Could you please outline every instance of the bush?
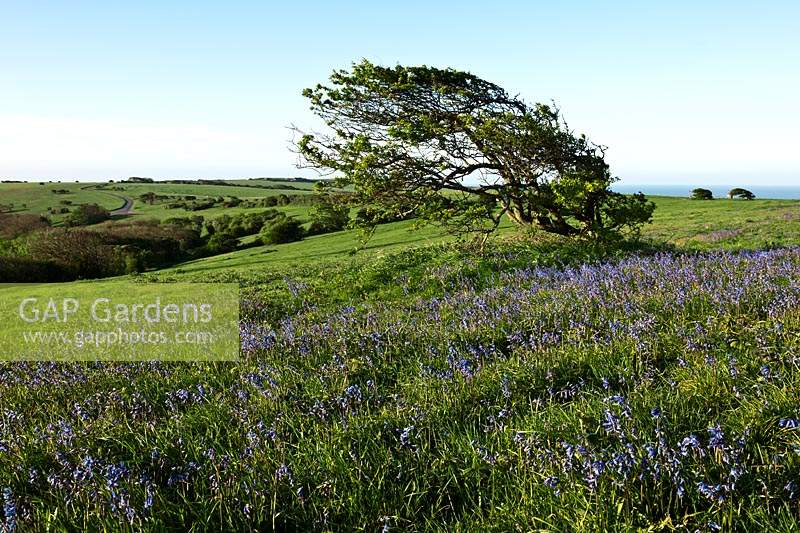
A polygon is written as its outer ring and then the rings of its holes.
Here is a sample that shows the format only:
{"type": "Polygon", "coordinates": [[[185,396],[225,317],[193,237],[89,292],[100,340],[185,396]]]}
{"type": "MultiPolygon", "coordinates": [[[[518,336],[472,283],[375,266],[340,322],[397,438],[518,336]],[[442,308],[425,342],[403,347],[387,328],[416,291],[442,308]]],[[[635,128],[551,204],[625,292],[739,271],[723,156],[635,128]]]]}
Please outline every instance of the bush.
{"type": "Polygon", "coordinates": [[[237,238],[233,235],[226,232],[219,232],[213,234],[209,239],[206,248],[209,254],[213,255],[216,254],[227,253],[233,251],[237,248],[239,243],[237,238]]]}
{"type": "Polygon", "coordinates": [[[314,235],[328,233],[342,230],[346,228],[349,222],[349,206],[342,203],[335,203],[329,198],[324,198],[316,205],[312,211],[311,216],[312,221],[308,233],[310,235],[314,235]]]}
{"type": "Polygon", "coordinates": [[[142,254],[133,251],[126,254],[124,259],[125,265],[125,273],[130,274],[143,272],[145,268],[144,260],[142,254]]]}
{"type": "Polygon", "coordinates": [[[259,235],[260,240],[264,244],[280,244],[298,241],[302,239],[304,235],[304,231],[300,222],[292,218],[286,217],[280,217],[272,221],[263,227],[259,235]]]}
{"type": "Polygon", "coordinates": [[[45,228],[50,226],[50,221],[46,218],[39,215],[29,214],[0,214],[0,238],[8,239],[12,239],[18,236],[33,232],[33,231],[45,228]]]}
{"type": "Polygon", "coordinates": [[[0,282],[5,283],[60,282],[73,280],[75,277],[65,266],[54,261],[38,260],[27,257],[5,256],[0,256],[0,282]]]}
{"type": "Polygon", "coordinates": [[[27,253],[27,258],[40,263],[54,264],[71,279],[82,278],[98,278],[120,274],[124,272],[124,265],[120,255],[115,247],[104,243],[102,238],[96,233],[81,229],[52,228],[34,233],[28,237],[26,245],[27,253]]]}
{"type": "Polygon", "coordinates": [[[110,215],[109,211],[103,207],[96,204],[82,204],[75,209],[65,220],[65,224],[70,227],[79,226],[85,226],[95,224],[109,219],[110,215]]]}

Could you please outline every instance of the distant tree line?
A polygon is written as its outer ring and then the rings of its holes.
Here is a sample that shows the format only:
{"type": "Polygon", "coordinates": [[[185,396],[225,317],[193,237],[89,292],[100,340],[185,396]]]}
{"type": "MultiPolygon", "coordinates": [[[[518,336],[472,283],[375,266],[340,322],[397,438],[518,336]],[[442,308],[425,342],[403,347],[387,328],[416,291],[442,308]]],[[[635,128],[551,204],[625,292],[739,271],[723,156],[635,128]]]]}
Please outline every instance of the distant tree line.
{"type": "MultiPolygon", "coordinates": [[[[235,182],[229,180],[215,179],[172,179],[158,181],[159,184],[200,185],[212,185],[234,187],[265,189],[292,190],[296,190],[301,191],[306,189],[284,183],[272,184],[245,183],[235,182]]],[[[270,178],[252,178],[247,181],[292,181],[300,183],[314,183],[314,180],[299,178],[276,179],[270,178]]],[[[131,177],[119,183],[147,183],[145,184],[157,183],[152,178],[138,177],[131,177]]],[[[97,188],[108,188],[107,185],[102,185],[97,188]]],[[[111,179],[108,183],[115,183],[111,179]]]]}
{"type": "Polygon", "coordinates": [[[149,204],[163,203],[165,209],[180,209],[190,211],[199,211],[219,207],[266,208],[291,205],[300,205],[305,206],[314,205],[318,200],[317,195],[311,194],[279,194],[272,196],[243,199],[236,196],[200,197],[193,195],[160,195],[150,192],[140,195],[139,200],[149,204]]]}

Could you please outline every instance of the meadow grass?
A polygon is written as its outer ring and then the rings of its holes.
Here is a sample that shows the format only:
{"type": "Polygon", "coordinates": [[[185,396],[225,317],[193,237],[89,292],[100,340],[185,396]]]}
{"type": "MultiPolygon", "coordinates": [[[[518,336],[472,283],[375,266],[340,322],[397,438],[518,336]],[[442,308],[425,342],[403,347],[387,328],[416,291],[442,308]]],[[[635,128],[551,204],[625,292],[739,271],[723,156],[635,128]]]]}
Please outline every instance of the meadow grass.
{"type": "MultiPolygon", "coordinates": [[[[95,203],[111,210],[121,207],[125,201],[111,191],[105,191],[95,190],[91,184],[81,183],[68,183],[46,182],[41,185],[37,183],[0,183],[0,204],[7,205],[14,204],[13,213],[27,213],[47,215],[47,210],[52,207],[65,207],[59,202],[67,200],[72,203],[69,208],[86,203],[95,203]],[[68,190],[68,194],[58,194],[51,192],[55,190],[68,190]]],[[[49,215],[55,220],[60,221],[65,215],[49,215]]]]}
{"type": "Polygon", "coordinates": [[[0,476],[10,488],[19,523],[57,529],[130,527],[136,529],[311,529],[584,530],[765,528],[790,531],[796,524],[800,434],[797,410],[800,252],[796,249],[729,254],[621,256],[586,265],[577,254],[570,260],[552,250],[518,241],[493,248],[480,257],[455,245],[432,245],[317,274],[317,285],[286,278],[280,299],[254,284],[242,304],[242,363],[37,364],[4,363],[0,386],[5,414],[0,476]],[[364,280],[358,289],[342,285],[357,278],[364,280]],[[327,295],[349,294],[339,303],[327,295]]]}
{"type": "Polygon", "coordinates": [[[644,235],[657,242],[669,242],[679,247],[693,249],[750,249],[785,245],[800,242],[800,200],[754,200],[750,201],[721,199],[706,201],[667,197],[652,197],[657,206],[652,224],[644,228],[644,235]]]}
{"type": "MultiPolygon", "coordinates": [[[[641,238],[652,245],[659,246],[667,245],[686,251],[755,249],[800,244],[800,200],[761,200],[747,201],[725,200],[700,201],[668,197],[652,197],[657,206],[652,223],[643,228],[641,238]]],[[[203,272],[232,271],[256,273],[263,270],[274,270],[279,273],[285,269],[320,263],[348,262],[353,251],[362,247],[362,238],[358,232],[351,230],[308,238],[300,242],[276,246],[255,247],[185,263],[166,270],[193,275],[203,272]]],[[[413,220],[378,226],[374,235],[357,255],[372,257],[417,246],[454,241],[453,237],[437,226],[417,227],[413,220]]],[[[502,239],[520,234],[519,229],[507,220],[503,220],[495,237],[502,239]]],[[[307,220],[308,212],[299,208],[293,213],[301,220],[307,220]]],[[[543,234],[532,238],[548,241],[543,234]]]]}
{"type": "Polygon", "coordinates": [[[800,203],[776,201],[732,202],[657,198],[655,222],[643,234],[654,243],[604,247],[516,233],[509,225],[481,253],[434,228],[414,229],[411,221],[380,226],[366,250],[350,255],[359,240],[353,231],[324,235],[285,245],[255,247],[118,280],[137,283],[188,281],[238,282],[242,291],[240,332],[243,358],[240,363],[0,363],[0,480],[14,511],[0,516],[22,529],[245,530],[430,530],[465,531],[796,530],[800,514],[800,412],[797,399],[800,369],[800,225],[794,216],[800,203]]]}
{"type": "MultiPolygon", "coordinates": [[[[159,220],[175,217],[201,215],[207,218],[214,218],[222,214],[235,215],[243,212],[263,210],[265,208],[247,209],[242,207],[226,208],[221,206],[199,211],[180,209],[166,209],[163,203],[148,204],[138,199],[143,193],[152,192],[161,195],[180,196],[193,195],[199,198],[218,197],[260,198],[285,194],[311,194],[313,185],[307,182],[247,180],[230,181],[245,186],[208,184],[140,183],[45,183],[41,186],[38,182],[26,183],[0,183],[0,204],[14,204],[14,213],[29,213],[49,216],[57,226],[67,214],[47,214],[50,207],[64,207],[60,202],[68,199],[72,204],[68,208],[87,203],[96,203],[110,210],[122,207],[124,196],[134,200],[133,214],[125,218],[151,218],[159,220]],[[57,189],[69,190],[69,194],[57,194],[50,192],[57,189]]],[[[307,216],[309,207],[288,205],[275,208],[291,215],[307,216]]]]}
{"type": "Polygon", "coordinates": [[[245,182],[232,182],[241,184],[244,186],[208,184],[183,184],[156,182],[154,183],[119,183],[111,184],[110,187],[121,188],[121,193],[136,197],[148,192],[152,192],[162,195],[180,196],[193,195],[200,197],[217,197],[221,196],[228,197],[234,196],[242,198],[256,198],[272,196],[283,194],[309,194],[313,192],[308,184],[298,184],[286,182],[268,182],[259,187],[259,182],[253,182],[252,186],[245,182]]]}

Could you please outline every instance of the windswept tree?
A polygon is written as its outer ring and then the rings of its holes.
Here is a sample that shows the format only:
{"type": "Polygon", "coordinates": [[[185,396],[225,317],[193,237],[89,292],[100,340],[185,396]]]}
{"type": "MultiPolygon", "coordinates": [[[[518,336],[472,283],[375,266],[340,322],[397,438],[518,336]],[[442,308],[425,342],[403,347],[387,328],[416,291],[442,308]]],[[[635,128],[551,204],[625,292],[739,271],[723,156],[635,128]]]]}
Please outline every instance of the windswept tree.
{"type": "Polygon", "coordinates": [[[403,218],[412,214],[421,220],[446,223],[461,231],[494,232],[504,215],[519,224],[562,235],[599,237],[617,235],[626,230],[636,230],[651,219],[654,205],[641,194],[623,195],[609,190],[614,179],[604,158],[604,148],[569,130],[556,107],[540,104],[530,105],[496,85],[466,72],[424,66],[385,68],[364,60],[348,70],[334,71],[330,85],[318,85],[302,92],[311,101],[311,109],[324,120],[330,130],[321,134],[302,134],[297,144],[302,165],[332,174],[331,187],[347,187],[354,191],[356,202],[373,207],[376,218],[403,218]]]}
{"type": "Polygon", "coordinates": [[[692,190],[692,194],[691,198],[699,200],[713,200],[713,194],[711,190],[703,188],[696,188],[692,190]]]}
{"type": "Polygon", "coordinates": [[[755,195],[751,191],[741,188],[732,188],[728,193],[729,199],[741,198],[747,200],[751,200],[755,198],[755,195]]]}

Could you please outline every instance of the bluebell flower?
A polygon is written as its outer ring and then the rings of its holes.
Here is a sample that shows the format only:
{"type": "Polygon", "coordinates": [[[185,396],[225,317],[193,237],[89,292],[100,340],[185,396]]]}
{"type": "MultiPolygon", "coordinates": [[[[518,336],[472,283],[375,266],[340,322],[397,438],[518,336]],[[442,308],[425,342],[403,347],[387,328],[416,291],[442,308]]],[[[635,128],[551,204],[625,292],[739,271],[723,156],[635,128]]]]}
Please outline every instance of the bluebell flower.
{"type": "Polygon", "coordinates": [[[559,485],[560,481],[558,477],[554,476],[548,476],[544,481],[544,485],[553,491],[556,496],[560,495],[560,490],[559,485]]]}
{"type": "Polygon", "coordinates": [[[412,447],[411,440],[411,434],[416,427],[412,425],[405,428],[402,431],[399,438],[401,447],[412,447]]]}
{"type": "Polygon", "coordinates": [[[721,448],[724,444],[724,434],[719,424],[716,424],[714,427],[708,428],[709,438],[709,442],[708,444],[709,448],[721,448]]]}
{"type": "Polygon", "coordinates": [[[276,476],[278,480],[287,480],[292,487],[295,483],[295,479],[293,471],[285,464],[281,464],[279,468],[278,468],[276,472],[276,476]]]}
{"type": "Polygon", "coordinates": [[[685,438],[679,443],[681,455],[686,456],[692,451],[696,452],[702,457],[704,454],[702,447],[699,440],[697,436],[693,434],[691,434],[685,438]]]}
{"type": "Polygon", "coordinates": [[[148,483],[145,488],[146,496],[144,503],[144,509],[146,510],[151,508],[153,504],[154,496],[152,484],[148,483]]]}
{"type": "Polygon", "coordinates": [[[704,496],[710,500],[716,500],[717,502],[721,502],[725,500],[724,490],[723,486],[719,484],[715,485],[710,485],[704,482],[698,482],[697,485],[698,491],[704,496]]]}
{"type": "Polygon", "coordinates": [[[608,409],[605,409],[603,413],[603,418],[601,423],[606,432],[610,434],[619,434],[621,431],[620,421],[619,417],[612,412],[608,409]]]}
{"type": "Polygon", "coordinates": [[[5,530],[12,532],[16,531],[17,521],[16,522],[17,513],[17,509],[12,490],[9,486],[3,489],[3,499],[4,523],[5,530]]]}

